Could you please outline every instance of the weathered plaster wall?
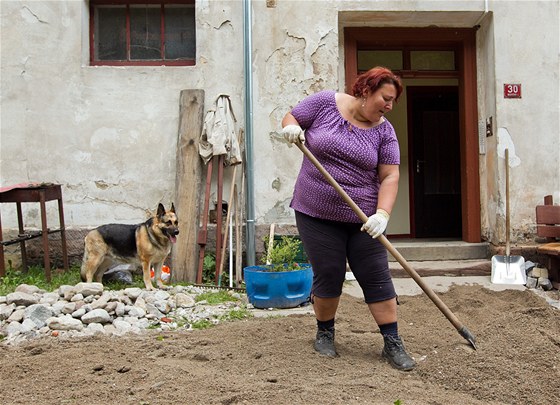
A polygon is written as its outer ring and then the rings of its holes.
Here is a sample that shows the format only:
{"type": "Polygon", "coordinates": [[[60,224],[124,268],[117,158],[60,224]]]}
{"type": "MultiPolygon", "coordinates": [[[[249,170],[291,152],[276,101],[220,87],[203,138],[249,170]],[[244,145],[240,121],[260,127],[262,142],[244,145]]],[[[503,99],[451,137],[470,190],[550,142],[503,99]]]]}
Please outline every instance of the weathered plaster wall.
{"type": "MultiPolygon", "coordinates": [[[[279,93],[271,96],[277,101],[267,105],[259,93],[259,103],[254,116],[268,115],[269,119],[270,150],[279,157],[271,161],[272,154],[256,161],[256,172],[260,174],[256,188],[265,192],[257,198],[257,217],[259,222],[273,222],[292,221],[288,207],[293,183],[301,158],[297,150],[284,144],[277,133],[281,116],[295,103],[309,93],[326,88],[344,90],[344,63],[342,49],[343,26],[396,26],[421,27],[434,25],[464,27],[481,26],[477,35],[477,57],[479,118],[484,122],[492,116],[493,136],[485,139],[483,152],[480,156],[481,213],[482,238],[497,243],[505,240],[505,196],[503,154],[505,139],[498,143],[499,129],[508,127],[511,138],[511,156],[512,240],[527,240],[534,231],[534,206],[542,201],[544,194],[555,194],[555,201],[560,201],[560,146],[558,79],[558,29],[559,1],[488,1],[488,13],[484,14],[486,2],[391,1],[297,2],[297,13],[289,14],[295,5],[293,1],[278,1],[275,9],[266,9],[264,3],[254,2],[255,15],[266,15],[272,35],[270,42],[261,41],[256,45],[255,80],[259,89],[268,86],[277,87],[279,93]],[[503,100],[503,83],[523,84],[523,98],[519,100],[503,100]],[[339,44],[338,55],[323,49],[326,34],[339,44]],[[285,54],[282,71],[273,69],[277,62],[265,56],[273,54],[285,54]],[[320,60],[310,58],[315,48],[317,57],[325,56],[320,70],[315,67],[320,60]],[[314,15],[321,9],[321,19],[303,21],[303,16],[314,15]],[[329,73],[337,71],[337,81],[333,84],[329,73]],[[293,155],[282,156],[281,148],[287,148],[293,155]],[[522,29],[529,23],[531,30],[522,29]]],[[[266,153],[268,141],[261,134],[267,131],[266,124],[258,122],[257,154],[266,153]]],[[[255,23],[255,37],[266,36],[264,24],[255,23]]]]}
{"type": "MultiPolygon", "coordinates": [[[[0,182],[4,185],[26,181],[49,181],[63,183],[68,227],[91,227],[108,221],[129,222],[144,218],[144,210],[173,200],[179,95],[182,89],[201,88],[206,91],[206,109],[220,92],[230,94],[240,126],[244,126],[243,31],[242,1],[197,0],[197,65],[192,67],[91,67],[87,64],[87,1],[1,1],[1,93],[0,182]]],[[[253,39],[255,202],[257,224],[293,223],[293,215],[288,206],[302,153],[286,144],[279,134],[282,115],[306,95],[326,88],[344,91],[343,26],[472,26],[483,14],[485,1],[425,1],[399,0],[325,1],[253,0],[253,39]]],[[[511,173],[512,221],[515,237],[521,237],[532,225],[535,205],[548,193],[560,202],[558,0],[488,1],[490,14],[482,22],[478,34],[479,118],[494,117],[494,136],[486,139],[486,153],[480,156],[482,225],[485,239],[501,239],[504,210],[503,185],[503,142],[498,142],[499,128],[506,128],[515,150],[511,173]],[[505,82],[523,83],[523,99],[504,101],[502,87],[505,82]]],[[[15,216],[3,207],[3,226],[15,227],[15,216]]],[[[27,209],[28,219],[38,225],[37,209],[27,209]]]]}
{"type": "MultiPolygon", "coordinates": [[[[504,242],[505,238],[505,169],[504,150],[508,146],[510,157],[510,200],[512,240],[525,240],[534,233],[535,205],[542,204],[544,194],[553,194],[556,202],[560,202],[560,157],[559,36],[559,1],[491,1],[493,15],[493,44],[488,44],[488,57],[495,60],[494,69],[487,69],[489,75],[483,83],[488,85],[488,97],[485,101],[488,107],[487,115],[494,115],[494,136],[488,138],[486,158],[481,161],[482,170],[486,171],[487,181],[480,184],[482,189],[486,186],[488,218],[488,233],[491,240],[504,242]],[[504,99],[502,86],[507,83],[522,83],[522,99],[504,99]],[[517,30],[513,27],[527,27],[517,30]],[[491,114],[494,107],[496,114],[491,114]]],[[[479,65],[483,65],[487,60],[479,60],[479,65]]]]}
{"type": "MultiPolygon", "coordinates": [[[[231,95],[236,116],[243,117],[243,50],[242,3],[237,1],[197,1],[197,65],[192,67],[88,67],[88,10],[87,1],[1,1],[2,130],[1,135],[0,176],[2,186],[31,180],[63,183],[66,222],[69,227],[91,227],[108,221],[132,222],[144,219],[146,209],[156,209],[158,201],[168,205],[174,197],[176,147],[178,132],[179,102],[180,90],[195,88],[204,89],[207,109],[220,92],[231,95]]],[[[10,214],[10,207],[3,207],[3,227],[14,226],[15,216],[10,214]]],[[[28,208],[28,226],[37,226],[39,221],[37,208],[28,208]]],[[[48,212],[55,222],[56,209],[48,212]]]]}

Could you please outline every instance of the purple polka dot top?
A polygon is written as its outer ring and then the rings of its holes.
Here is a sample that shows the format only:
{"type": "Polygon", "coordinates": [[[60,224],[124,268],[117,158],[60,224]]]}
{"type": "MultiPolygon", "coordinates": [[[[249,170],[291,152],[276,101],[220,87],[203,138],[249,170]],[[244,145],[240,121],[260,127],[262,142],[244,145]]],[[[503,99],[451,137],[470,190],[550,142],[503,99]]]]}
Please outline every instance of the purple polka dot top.
{"type": "MultiPolygon", "coordinates": [[[[291,112],[305,132],[306,146],[317,159],[367,216],[373,215],[377,207],[377,196],[379,188],[379,181],[377,168],[378,164],[400,165],[400,155],[398,143],[393,126],[386,120],[374,128],[364,129],[351,126],[341,115],[336,104],[334,91],[322,91],[306,98],[293,108],[291,112]]],[[[313,217],[336,221],[358,223],[362,222],[313,164],[305,156],[295,185],[293,197],[290,206],[295,210],[313,217]]]]}

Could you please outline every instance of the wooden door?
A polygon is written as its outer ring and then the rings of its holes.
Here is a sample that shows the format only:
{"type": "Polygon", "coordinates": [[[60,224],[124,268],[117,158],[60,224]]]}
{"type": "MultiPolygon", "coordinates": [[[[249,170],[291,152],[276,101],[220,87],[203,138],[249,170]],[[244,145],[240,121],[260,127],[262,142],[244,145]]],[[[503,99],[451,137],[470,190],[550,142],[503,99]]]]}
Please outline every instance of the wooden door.
{"type": "Polygon", "coordinates": [[[459,238],[462,233],[461,200],[460,134],[459,121],[458,88],[453,86],[408,86],[407,90],[409,125],[410,164],[411,194],[411,228],[416,238],[442,237],[459,238]]]}

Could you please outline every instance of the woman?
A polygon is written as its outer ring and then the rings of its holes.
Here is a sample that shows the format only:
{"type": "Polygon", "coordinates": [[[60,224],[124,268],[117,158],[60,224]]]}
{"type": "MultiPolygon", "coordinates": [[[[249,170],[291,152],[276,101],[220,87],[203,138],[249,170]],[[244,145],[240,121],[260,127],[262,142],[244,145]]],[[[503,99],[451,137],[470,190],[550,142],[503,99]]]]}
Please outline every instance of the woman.
{"type": "Polygon", "coordinates": [[[397,195],[399,174],[400,153],[394,128],[384,117],[402,93],[403,88],[400,79],[387,68],[376,67],[360,75],[352,87],[352,95],[330,91],[323,91],[307,97],[285,115],[282,124],[284,137],[289,142],[305,142],[308,148],[369,218],[365,225],[308,159],[304,158],[295,186],[291,206],[294,210],[299,233],[314,272],[312,295],[313,308],[317,319],[317,332],[314,347],[318,353],[331,357],[337,356],[335,345],[335,317],[345,278],[347,261],[364,294],[365,301],[384,338],[383,356],[398,370],[412,370],[417,363],[407,354],[398,332],[396,295],[389,269],[386,249],[376,238],[385,231],[397,195]]]}

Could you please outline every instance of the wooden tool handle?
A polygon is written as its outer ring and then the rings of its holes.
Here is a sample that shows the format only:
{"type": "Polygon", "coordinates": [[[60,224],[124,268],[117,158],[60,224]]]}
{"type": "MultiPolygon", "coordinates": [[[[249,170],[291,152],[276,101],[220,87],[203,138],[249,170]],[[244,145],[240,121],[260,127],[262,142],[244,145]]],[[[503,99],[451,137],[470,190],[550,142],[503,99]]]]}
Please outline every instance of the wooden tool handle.
{"type": "Polygon", "coordinates": [[[509,186],[509,151],[507,147],[505,150],[505,183],[506,213],[506,256],[510,256],[510,209],[509,186]]]}
{"type": "MultiPolygon", "coordinates": [[[[464,328],[459,320],[443,302],[421,278],[418,274],[408,263],[400,253],[393,246],[384,235],[380,235],[378,239],[411,277],[434,303],[458,331],[464,328]]],[[[322,174],[325,178],[335,189],[344,200],[353,210],[357,214],[361,221],[365,223],[369,219],[359,207],[348,195],[330,174],[326,170],[310,151],[301,142],[296,142],[297,146],[322,174]]]]}

